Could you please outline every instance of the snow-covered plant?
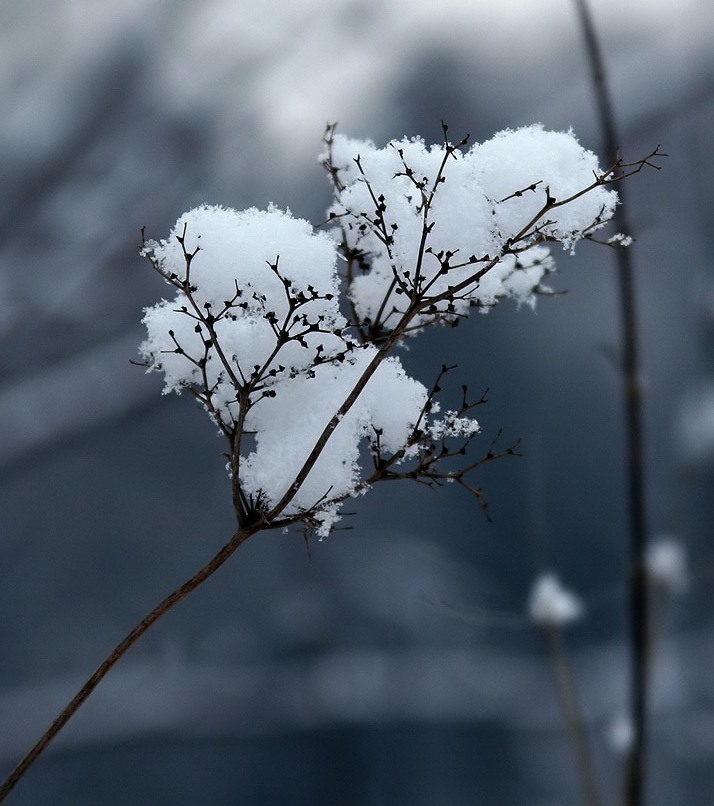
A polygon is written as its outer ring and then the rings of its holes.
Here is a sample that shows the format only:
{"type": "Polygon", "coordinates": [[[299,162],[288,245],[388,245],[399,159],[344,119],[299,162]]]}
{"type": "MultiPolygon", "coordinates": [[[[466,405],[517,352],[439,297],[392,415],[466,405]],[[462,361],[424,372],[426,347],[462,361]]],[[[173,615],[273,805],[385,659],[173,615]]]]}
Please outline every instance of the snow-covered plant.
{"type": "Polygon", "coordinates": [[[531,304],[554,264],[547,244],[560,243],[568,251],[611,218],[618,198],[609,185],[645,165],[646,160],[601,170],[593,153],[581,147],[571,132],[550,132],[537,125],[499,133],[483,144],[450,143],[445,125],[443,144],[428,147],[419,137],[391,142],[384,148],[345,137],[328,126],[322,159],[334,188],[327,232],[278,209],[237,211],[204,205],[181,216],[167,240],[145,242],[143,252],[176,294],[144,312],[147,337],[140,349],[148,369],[164,372],[166,392],[190,389],[226,437],[234,503],[240,526],[283,527],[299,521],[323,537],[335,526],[342,502],[386,478],[412,478],[432,484],[455,479],[480,497],[480,490],[465,483],[465,473],[495,456],[491,446],[479,460],[456,467],[444,461],[462,453],[481,429],[468,412],[482,399],[442,412],[438,401],[439,381],[430,390],[406,374],[395,352],[405,338],[436,322],[455,324],[474,307],[486,312],[505,296],[531,304]],[[361,462],[361,443],[367,444],[373,460],[368,470],[361,462]]]}
{"type": "Polygon", "coordinates": [[[342,503],[379,481],[408,478],[430,485],[454,480],[481,499],[481,490],[465,480],[467,473],[498,456],[515,452],[515,445],[496,453],[493,442],[476,459],[463,459],[481,428],[470,412],[486,399],[469,400],[465,386],[460,404],[443,410],[437,399],[447,364],[430,388],[407,375],[396,353],[405,340],[434,323],[456,324],[474,308],[486,312],[504,297],[532,305],[536,294],[548,292],[542,280],[555,267],[548,246],[556,242],[569,251],[612,218],[618,198],[610,186],[650,165],[658,150],[631,164],[620,159],[603,171],[593,153],[581,147],[572,132],[550,132],[537,125],[501,132],[483,144],[451,143],[445,124],[443,144],[428,147],[420,138],[393,141],[383,148],[344,137],[328,126],[321,158],[332,184],[333,196],[324,232],[276,207],[239,211],[204,205],[181,216],[166,241],[144,241],[143,253],[172,289],[172,297],[145,310],[146,339],[139,348],[147,369],[164,373],[166,393],[187,390],[199,400],[227,442],[227,459],[238,526],[228,541],[203,567],[155,606],[113,649],[0,787],[0,802],[129,648],[166,612],[210,577],[248,538],[262,530],[300,524],[324,537],[338,521],[342,503]]]}

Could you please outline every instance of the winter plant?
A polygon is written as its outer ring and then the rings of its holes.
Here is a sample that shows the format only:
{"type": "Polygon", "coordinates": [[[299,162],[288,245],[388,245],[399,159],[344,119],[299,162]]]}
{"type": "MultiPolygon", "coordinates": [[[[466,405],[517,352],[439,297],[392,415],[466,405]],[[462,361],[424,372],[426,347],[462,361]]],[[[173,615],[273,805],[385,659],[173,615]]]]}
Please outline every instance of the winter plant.
{"type": "MultiPolygon", "coordinates": [[[[554,268],[551,245],[558,244],[568,252],[602,228],[614,214],[618,199],[612,185],[650,165],[658,150],[632,163],[619,159],[603,170],[594,154],[581,146],[572,132],[552,132],[538,125],[500,132],[484,143],[451,142],[444,124],[442,144],[428,146],[419,138],[392,141],[384,148],[346,137],[327,127],[321,159],[331,183],[333,196],[326,224],[318,229],[278,208],[238,210],[203,205],[181,216],[166,241],[144,240],[142,252],[171,289],[168,297],[144,312],[147,335],[139,350],[146,368],[164,374],[164,392],[190,392],[204,408],[223,437],[237,525],[231,539],[203,568],[168,596],[119,643],[0,788],[1,801],[116,662],[159,617],[208,578],[247,539],[260,531],[299,525],[322,539],[337,525],[344,502],[366,492],[380,480],[411,479],[433,486],[450,480],[481,499],[481,490],[467,478],[481,464],[515,451],[515,445],[497,452],[492,441],[475,459],[467,452],[482,430],[472,411],[485,397],[470,401],[466,390],[454,406],[443,406],[438,398],[446,365],[430,387],[407,375],[397,353],[406,342],[434,324],[456,325],[472,311],[487,312],[505,297],[532,306],[554,268]]],[[[546,619],[563,618],[562,606],[552,609],[553,589],[537,594],[532,607],[546,619]]],[[[574,617],[574,603],[567,601],[566,611],[574,617]]]]}
{"type": "Polygon", "coordinates": [[[485,312],[506,296],[531,305],[553,263],[548,244],[555,242],[572,251],[577,241],[594,233],[612,216],[618,198],[609,185],[643,163],[600,171],[595,156],[581,147],[572,133],[550,132],[535,126],[499,133],[490,141],[465,149],[465,141],[440,145],[428,147],[419,139],[396,140],[383,149],[327,130],[322,158],[335,191],[326,232],[279,209],[237,211],[204,205],[181,216],[167,241],[146,241],[143,252],[176,294],[146,311],[144,321],[149,335],[140,348],[148,369],[164,373],[166,392],[188,390],[199,400],[228,442],[228,465],[239,528],[282,528],[298,521],[324,538],[338,520],[342,503],[383,479],[412,478],[432,484],[448,478],[467,486],[464,475],[479,463],[443,469],[481,430],[465,397],[458,407],[443,410],[436,398],[439,382],[430,389],[406,374],[396,354],[401,343],[435,323],[457,324],[473,307],[485,312]],[[368,470],[360,459],[362,442],[372,456],[368,470]]]}

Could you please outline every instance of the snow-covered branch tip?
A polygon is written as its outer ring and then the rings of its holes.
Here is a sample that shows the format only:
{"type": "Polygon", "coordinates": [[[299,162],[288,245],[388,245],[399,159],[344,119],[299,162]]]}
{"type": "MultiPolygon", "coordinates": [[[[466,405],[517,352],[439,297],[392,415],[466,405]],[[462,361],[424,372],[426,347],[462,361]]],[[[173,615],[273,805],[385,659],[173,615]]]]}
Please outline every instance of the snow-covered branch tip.
{"type": "Polygon", "coordinates": [[[144,240],[142,252],[175,294],[144,311],[147,338],[139,348],[148,369],[164,372],[164,392],[190,391],[202,405],[228,442],[228,467],[239,526],[260,522],[265,529],[301,522],[325,536],[339,519],[342,503],[380,481],[407,477],[432,486],[454,480],[481,498],[481,489],[465,481],[465,475],[496,456],[516,454],[516,446],[455,465],[482,429],[467,404],[442,412],[436,398],[438,383],[430,390],[406,374],[396,353],[405,340],[435,323],[457,325],[473,308],[486,312],[505,297],[533,306],[536,294],[548,292],[543,280],[555,267],[549,244],[560,243],[567,251],[605,225],[613,214],[618,198],[611,185],[653,164],[658,149],[633,164],[620,160],[603,172],[594,154],[580,146],[572,132],[551,132],[538,125],[497,133],[491,140],[467,147],[467,138],[451,144],[444,124],[444,143],[428,147],[419,137],[394,141],[382,149],[367,141],[351,140],[327,126],[321,158],[334,194],[325,225],[318,229],[276,207],[238,211],[205,204],[182,215],[167,241],[144,240]],[[360,447],[366,441],[373,460],[365,467],[360,447]]]}

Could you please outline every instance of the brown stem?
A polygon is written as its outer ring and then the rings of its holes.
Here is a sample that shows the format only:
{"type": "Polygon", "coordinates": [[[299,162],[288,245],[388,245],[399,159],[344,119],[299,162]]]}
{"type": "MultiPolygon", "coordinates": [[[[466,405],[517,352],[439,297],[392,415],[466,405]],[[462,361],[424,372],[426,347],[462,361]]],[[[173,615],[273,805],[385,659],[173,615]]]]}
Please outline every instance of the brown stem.
{"type": "MultiPolygon", "coordinates": [[[[627,758],[625,787],[623,797],[624,806],[641,806],[644,802],[644,779],[646,763],[647,706],[649,681],[648,626],[650,620],[645,567],[646,533],[645,469],[643,427],[643,397],[641,385],[634,275],[629,249],[617,249],[617,261],[622,337],[622,366],[627,437],[627,463],[630,543],[629,550],[629,595],[631,663],[631,716],[633,739],[627,758]]],[[[619,140],[600,47],[586,0],[575,0],[589,62],[606,155],[609,159],[618,152],[619,140]]],[[[621,187],[620,201],[613,218],[618,231],[630,235],[631,231],[627,220],[624,193],[621,187]]]]}
{"type": "Polygon", "coordinates": [[[158,619],[212,575],[219,567],[223,565],[242,543],[259,530],[260,526],[256,525],[238,530],[224,546],[202,568],[166,597],[147,614],[106,657],[84,684],[0,786],[0,803],[4,800],[35,761],[87,699],[105,676],[130,648],[158,619]]]}

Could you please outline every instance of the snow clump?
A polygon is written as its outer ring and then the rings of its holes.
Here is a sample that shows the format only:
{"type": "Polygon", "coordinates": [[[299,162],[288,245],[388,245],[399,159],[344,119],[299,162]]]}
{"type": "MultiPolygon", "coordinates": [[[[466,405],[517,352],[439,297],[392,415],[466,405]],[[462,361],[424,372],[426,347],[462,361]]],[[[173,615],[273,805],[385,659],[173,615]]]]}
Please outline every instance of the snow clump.
{"type": "Polygon", "coordinates": [[[479,278],[466,286],[456,299],[436,303],[444,320],[465,314],[470,306],[488,309],[504,296],[532,305],[543,276],[555,266],[545,241],[557,241],[570,251],[585,234],[601,227],[614,213],[618,194],[601,186],[579,196],[601,173],[596,155],[580,146],[572,132],[545,131],[540,124],[504,131],[466,151],[454,150],[447,155],[445,145],[427,146],[421,138],[396,140],[379,149],[370,141],[352,139],[335,133],[321,159],[340,180],[329,215],[340,225],[348,248],[368,256],[370,270],[354,278],[349,292],[358,315],[365,321],[391,323],[396,315],[404,312],[409,301],[406,289],[426,290],[433,298],[469,279],[480,267],[492,266],[479,278]],[[425,219],[430,225],[426,246],[421,237],[425,219]],[[555,202],[539,220],[539,215],[549,200],[555,202]]]}
{"type": "MultiPolygon", "coordinates": [[[[309,223],[277,209],[238,211],[204,205],[181,216],[167,241],[147,243],[144,249],[170,284],[190,283],[190,295],[180,289],[173,298],[146,309],[143,321],[148,336],[139,349],[149,369],[164,372],[164,392],[194,391],[218,423],[234,429],[238,424],[253,439],[241,463],[241,485],[245,494],[269,507],[279,502],[302,467],[324,429],[378,350],[372,345],[360,345],[343,332],[346,322],[339,309],[335,242],[328,235],[315,232],[309,223]],[[248,405],[241,401],[241,388],[251,397],[248,405]]],[[[426,402],[427,388],[407,376],[396,356],[382,362],[356,402],[335,429],[318,460],[283,514],[323,508],[319,533],[325,534],[335,522],[337,508],[328,502],[359,492],[359,442],[379,428],[382,448],[394,452],[403,447],[426,402]]]]}
{"type": "Polygon", "coordinates": [[[551,573],[544,573],[537,578],[533,585],[529,599],[528,609],[531,620],[538,625],[544,627],[556,627],[563,626],[582,617],[584,613],[584,607],[579,597],[564,587],[555,574],[551,573]]]}
{"type": "MultiPolygon", "coordinates": [[[[148,369],[164,373],[164,393],[190,389],[229,441],[235,498],[241,500],[244,514],[256,512],[274,519],[303,516],[323,536],[335,525],[342,500],[367,488],[360,464],[361,442],[368,440],[375,461],[397,463],[422,457],[435,462],[429,442],[458,437],[468,440],[481,430],[477,421],[450,409],[438,419],[439,405],[421,383],[407,376],[393,350],[407,334],[432,321],[455,321],[474,306],[487,309],[504,296],[531,304],[553,262],[547,243],[558,241],[568,250],[612,216],[617,200],[615,192],[600,185],[596,156],[580,146],[571,132],[550,132],[536,125],[502,132],[466,150],[446,144],[428,147],[419,137],[392,142],[385,148],[331,133],[322,159],[331,174],[335,196],[328,215],[338,227],[324,233],[279,208],[237,210],[203,204],[180,217],[167,240],[146,242],[143,252],[175,292],[143,313],[147,336],[139,349],[148,369]],[[338,276],[338,256],[348,263],[346,278],[338,276]],[[341,307],[340,293],[350,297],[341,307]]],[[[579,616],[580,604],[551,577],[543,577],[533,594],[532,617],[560,623],[579,616]]]]}

